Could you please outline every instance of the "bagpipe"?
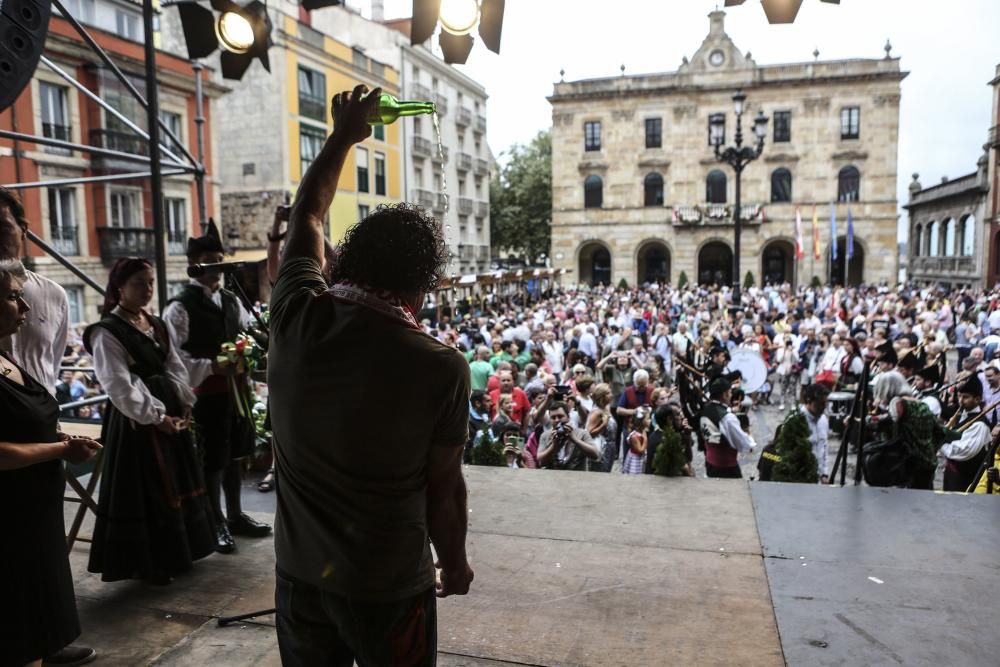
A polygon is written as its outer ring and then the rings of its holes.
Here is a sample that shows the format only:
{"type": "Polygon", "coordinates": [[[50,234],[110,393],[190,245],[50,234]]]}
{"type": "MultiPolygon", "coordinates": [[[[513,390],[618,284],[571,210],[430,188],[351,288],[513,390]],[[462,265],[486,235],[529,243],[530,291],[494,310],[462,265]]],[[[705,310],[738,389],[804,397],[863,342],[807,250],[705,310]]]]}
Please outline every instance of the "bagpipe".
{"type": "MultiPolygon", "coordinates": [[[[705,373],[697,369],[694,364],[692,345],[689,345],[684,359],[678,355],[674,354],[675,379],[679,404],[684,417],[697,432],[697,417],[701,410],[708,400],[708,394],[705,373]]],[[[699,450],[703,449],[699,437],[699,450]]]]}

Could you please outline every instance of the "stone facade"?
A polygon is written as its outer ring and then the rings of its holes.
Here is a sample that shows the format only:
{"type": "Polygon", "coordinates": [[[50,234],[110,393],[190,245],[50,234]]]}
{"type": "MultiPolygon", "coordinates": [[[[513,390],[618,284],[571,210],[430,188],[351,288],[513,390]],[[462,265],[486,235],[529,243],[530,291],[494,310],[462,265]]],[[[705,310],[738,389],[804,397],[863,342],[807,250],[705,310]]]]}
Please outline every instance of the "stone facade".
{"type": "Polygon", "coordinates": [[[771,119],[762,156],[742,172],[743,233],[740,245],[741,273],[751,272],[758,284],[767,279],[801,283],[830,277],[830,218],[833,205],[838,231],[839,261],[832,272],[835,282],[893,282],[898,266],[896,178],[900,83],[906,75],[887,47],[884,59],[809,62],[784,65],[760,65],[738,49],[724,30],[724,12],[710,13],[710,32],[693,57],[674,72],[556,83],[550,101],[553,107],[553,198],[552,255],[555,267],[573,270],[580,283],[625,279],[630,285],[655,280],[678,282],[682,271],[690,282],[731,282],[735,177],[730,167],[716,161],[707,139],[710,114],[726,115],[726,146],[734,143],[735,125],[732,96],[740,88],[748,95],[742,138],[752,142],[752,118],[762,109],[771,119]],[[791,173],[791,191],[773,202],[772,179],[780,168],[791,173]],[[844,263],[848,206],[854,219],[854,256],[845,273],[844,263]],[[600,178],[602,200],[598,206],[585,206],[585,179],[600,178]],[[795,262],[795,210],[801,210],[805,258],[795,262]],[[787,140],[776,142],[775,112],[791,113],[787,140]],[[586,123],[600,122],[600,149],[586,150],[586,123]],[[840,175],[852,167],[860,174],[860,189],[841,188],[840,175]],[[717,170],[726,178],[709,205],[708,176],[717,170]],[[662,139],[658,148],[649,141],[647,120],[659,119],[662,139]],[[819,259],[813,253],[812,224],[814,210],[820,232],[819,259]],[[845,109],[858,109],[860,119],[841,130],[845,109]],[[656,198],[656,176],[663,179],[662,195],[656,198]],[[653,178],[652,197],[647,199],[646,177],[653,178]]]}
{"type": "Polygon", "coordinates": [[[986,146],[988,156],[987,161],[987,180],[992,185],[987,204],[988,209],[989,237],[987,268],[987,286],[995,286],[1000,280],[1000,64],[996,64],[995,76],[990,83],[993,89],[992,111],[991,115],[992,121],[986,146]]]}
{"type": "Polygon", "coordinates": [[[939,283],[946,286],[963,285],[982,287],[987,276],[986,245],[989,229],[986,213],[987,196],[989,189],[987,178],[987,155],[980,159],[976,172],[923,189],[916,173],[912,177],[909,202],[905,207],[909,215],[909,232],[907,278],[919,282],[939,283]]]}

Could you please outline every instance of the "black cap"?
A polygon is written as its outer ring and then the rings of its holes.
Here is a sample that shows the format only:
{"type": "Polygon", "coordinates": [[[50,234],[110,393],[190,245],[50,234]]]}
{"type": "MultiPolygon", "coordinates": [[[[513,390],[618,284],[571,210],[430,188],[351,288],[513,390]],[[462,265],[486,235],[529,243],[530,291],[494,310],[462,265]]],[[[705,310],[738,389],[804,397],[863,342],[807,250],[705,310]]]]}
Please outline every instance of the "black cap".
{"type": "Polygon", "coordinates": [[[899,362],[894,348],[890,342],[887,341],[875,347],[876,352],[881,353],[880,361],[890,363],[894,365],[899,362]]]}
{"type": "Polygon", "coordinates": [[[941,383],[941,378],[940,371],[937,365],[935,364],[916,370],[916,375],[926,380],[935,385],[941,383]]]}
{"type": "Polygon", "coordinates": [[[722,397],[724,393],[732,388],[732,384],[728,379],[718,378],[709,385],[709,394],[712,399],[717,399],[722,397]]]}
{"type": "Polygon", "coordinates": [[[981,397],[983,394],[983,388],[977,374],[973,373],[964,381],[958,386],[958,393],[981,397]]]}
{"type": "Polygon", "coordinates": [[[901,356],[898,361],[898,367],[913,370],[915,371],[922,368],[924,365],[920,357],[915,352],[909,352],[901,356]]]}
{"type": "Polygon", "coordinates": [[[709,357],[713,357],[719,354],[724,354],[728,351],[721,347],[716,345],[711,348],[709,352],[709,357]]]}
{"type": "Polygon", "coordinates": [[[187,252],[187,257],[196,257],[202,254],[212,252],[225,253],[220,234],[214,220],[210,218],[207,227],[206,233],[202,237],[188,239],[187,252]]]}

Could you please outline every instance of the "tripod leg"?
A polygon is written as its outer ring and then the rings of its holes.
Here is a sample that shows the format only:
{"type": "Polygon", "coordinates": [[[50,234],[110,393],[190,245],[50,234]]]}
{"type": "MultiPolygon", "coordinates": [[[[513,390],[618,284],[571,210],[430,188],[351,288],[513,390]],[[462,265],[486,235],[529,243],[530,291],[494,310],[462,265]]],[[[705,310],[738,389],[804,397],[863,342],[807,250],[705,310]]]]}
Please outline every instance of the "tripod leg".
{"type": "Polygon", "coordinates": [[[275,613],[277,609],[273,608],[270,608],[234,616],[226,617],[220,617],[217,622],[218,627],[226,627],[234,623],[241,621],[275,613]]]}

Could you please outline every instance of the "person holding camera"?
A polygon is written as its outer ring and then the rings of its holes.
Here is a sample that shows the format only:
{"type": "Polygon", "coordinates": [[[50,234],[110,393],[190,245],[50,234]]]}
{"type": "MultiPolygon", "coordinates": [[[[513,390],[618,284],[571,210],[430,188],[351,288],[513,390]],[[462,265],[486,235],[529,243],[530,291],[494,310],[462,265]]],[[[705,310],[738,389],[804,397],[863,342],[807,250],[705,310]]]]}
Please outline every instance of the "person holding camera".
{"type": "Polygon", "coordinates": [[[601,452],[586,429],[574,428],[569,424],[569,409],[564,401],[555,401],[550,404],[548,411],[550,428],[542,434],[539,446],[538,461],[541,466],[553,469],[587,471],[588,461],[599,459],[601,452]]]}

